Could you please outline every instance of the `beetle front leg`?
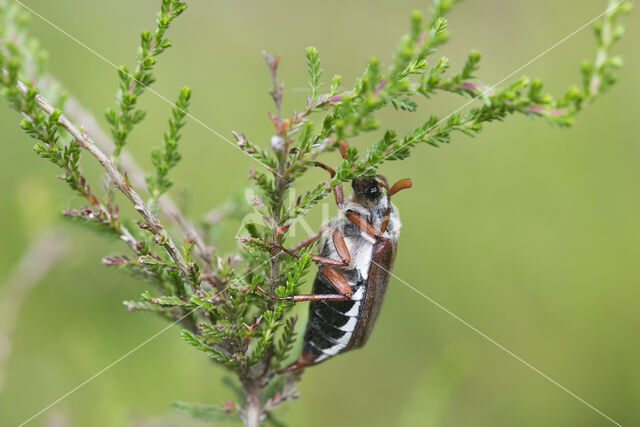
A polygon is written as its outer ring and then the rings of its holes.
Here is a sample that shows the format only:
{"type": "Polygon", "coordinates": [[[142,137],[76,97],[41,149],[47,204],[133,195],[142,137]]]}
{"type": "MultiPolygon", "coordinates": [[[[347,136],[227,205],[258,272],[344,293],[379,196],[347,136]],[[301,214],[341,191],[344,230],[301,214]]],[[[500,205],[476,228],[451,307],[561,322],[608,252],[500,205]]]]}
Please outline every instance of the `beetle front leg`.
{"type": "Polygon", "coordinates": [[[322,233],[323,232],[318,232],[312,236],[300,242],[294,246],[290,249],[292,252],[296,252],[301,249],[310,245],[316,241],[321,237],[322,233]]]}
{"type": "MultiPolygon", "coordinates": [[[[341,260],[336,260],[329,258],[318,256],[312,256],[312,260],[318,264],[339,267],[348,267],[351,261],[351,257],[343,236],[339,229],[335,229],[332,236],[333,243],[337,253],[341,260]]],[[[277,243],[271,245],[281,250],[291,256],[298,258],[301,256],[292,250],[288,249],[277,243]]]]}
{"type": "Polygon", "coordinates": [[[387,207],[380,233],[382,234],[386,229],[391,213],[391,203],[390,199],[393,195],[402,190],[407,189],[412,187],[412,181],[408,178],[397,181],[390,189],[385,177],[381,176],[384,180],[385,187],[387,188],[387,207]]]}
{"type": "Polygon", "coordinates": [[[333,268],[328,266],[321,266],[320,271],[325,277],[339,293],[337,294],[300,294],[284,297],[277,297],[271,294],[270,294],[259,286],[256,288],[263,294],[274,300],[298,302],[309,301],[341,301],[351,299],[353,292],[346,278],[340,272],[333,268]]]}
{"type": "MultiPolygon", "coordinates": [[[[336,203],[338,207],[342,207],[344,200],[344,192],[342,184],[340,183],[333,188],[334,195],[336,203]]],[[[317,161],[313,163],[316,167],[320,167],[330,173],[332,179],[336,174],[335,170],[323,163],[317,161]]]]}

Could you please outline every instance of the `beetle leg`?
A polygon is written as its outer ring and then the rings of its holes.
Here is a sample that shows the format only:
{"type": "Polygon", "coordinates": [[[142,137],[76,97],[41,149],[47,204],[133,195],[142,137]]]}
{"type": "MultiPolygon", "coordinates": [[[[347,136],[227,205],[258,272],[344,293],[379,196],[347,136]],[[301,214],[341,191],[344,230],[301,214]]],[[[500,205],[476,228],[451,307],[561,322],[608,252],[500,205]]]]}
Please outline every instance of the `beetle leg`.
{"type": "Polygon", "coordinates": [[[333,188],[335,200],[338,207],[340,208],[343,206],[344,200],[344,194],[343,185],[340,183],[333,188]]]}
{"type": "Polygon", "coordinates": [[[351,257],[343,235],[337,227],[332,234],[332,240],[335,248],[338,255],[341,259],[347,266],[351,261],[351,257]]]}
{"type": "Polygon", "coordinates": [[[380,233],[378,233],[372,225],[361,216],[357,213],[353,211],[348,211],[345,216],[350,220],[362,230],[372,237],[376,239],[380,238],[380,233]]]}
{"type": "Polygon", "coordinates": [[[316,241],[321,237],[322,233],[323,232],[319,232],[295,245],[291,249],[292,252],[296,252],[302,248],[308,246],[316,241]]]}
{"type": "Polygon", "coordinates": [[[345,267],[349,266],[349,261],[336,260],[329,258],[318,256],[312,256],[312,260],[316,263],[325,266],[341,267],[345,267]]]}
{"type": "Polygon", "coordinates": [[[349,283],[342,273],[335,269],[329,266],[322,266],[319,270],[327,279],[341,295],[351,297],[353,294],[349,283]]]}
{"type": "Polygon", "coordinates": [[[320,267],[320,271],[339,293],[337,294],[299,294],[286,297],[277,297],[270,294],[259,286],[257,288],[258,290],[272,299],[277,300],[286,300],[295,302],[310,301],[337,301],[350,299],[353,294],[353,292],[346,278],[337,270],[327,265],[320,267]]]}
{"type": "Polygon", "coordinates": [[[348,300],[352,297],[336,294],[297,294],[292,296],[279,298],[271,295],[267,295],[275,300],[287,300],[291,301],[295,303],[299,302],[314,301],[341,301],[348,300]]]}
{"type": "MultiPolygon", "coordinates": [[[[344,193],[342,184],[337,184],[333,189],[335,200],[338,207],[342,206],[344,202],[344,193]]],[[[314,164],[315,166],[326,170],[331,176],[332,179],[336,174],[335,170],[325,164],[316,161],[314,164]]]]}
{"type": "Polygon", "coordinates": [[[297,361],[284,368],[280,372],[284,373],[291,372],[305,368],[314,364],[314,359],[312,355],[303,351],[303,352],[297,361]]]}
{"type": "Polygon", "coordinates": [[[348,142],[345,140],[341,140],[340,142],[339,140],[339,144],[338,148],[341,155],[344,160],[347,160],[347,150],[349,146],[348,142]]]}
{"type": "Polygon", "coordinates": [[[342,301],[350,299],[352,297],[338,294],[298,294],[286,297],[277,297],[270,294],[262,288],[258,287],[261,292],[269,297],[274,300],[283,301],[291,301],[295,303],[299,302],[312,301],[342,301]]]}
{"type": "Polygon", "coordinates": [[[292,250],[286,248],[280,244],[278,243],[272,243],[271,246],[272,248],[276,248],[289,255],[296,258],[300,258],[301,256],[292,250]]]}
{"type": "Polygon", "coordinates": [[[385,232],[390,217],[391,211],[391,204],[390,199],[393,195],[402,190],[407,189],[412,187],[412,182],[409,178],[399,180],[389,189],[385,178],[384,180],[387,191],[387,207],[385,215],[381,229],[381,234],[385,232]]]}
{"type": "Polygon", "coordinates": [[[340,272],[333,268],[328,266],[322,266],[320,271],[339,293],[335,294],[298,294],[286,297],[277,297],[271,294],[270,294],[259,286],[256,288],[263,294],[274,300],[298,302],[309,301],[340,301],[350,299],[353,293],[349,284],[345,277],[340,272]]]}
{"type": "MultiPolygon", "coordinates": [[[[349,262],[318,256],[311,256],[312,261],[318,264],[339,267],[345,267],[349,265],[349,262]]],[[[277,248],[289,255],[296,258],[300,258],[301,256],[291,250],[286,248],[279,244],[273,242],[272,247],[277,248]]]]}
{"type": "Polygon", "coordinates": [[[333,178],[334,177],[336,173],[334,169],[323,163],[316,161],[313,162],[314,166],[319,167],[325,170],[330,174],[331,178],[333,178]]]}
{"type": "MultiPolygon", "coordinates": [[[[333,233],[332,237],[335,249],[341,259],[342,260],[336,260],[329,258],[318,256],[312,256],[312,260],[316,263],[323,265],[327,265],[339,267],[347,267],[351,260],[350,255],[342,234],[337,228],[333,233]]],[[[291,256],[298,258],[301,256],[293,251],[295,250],[288,249],[277,243],[273,243],[271,246],[277,248],[291,256]]]]}

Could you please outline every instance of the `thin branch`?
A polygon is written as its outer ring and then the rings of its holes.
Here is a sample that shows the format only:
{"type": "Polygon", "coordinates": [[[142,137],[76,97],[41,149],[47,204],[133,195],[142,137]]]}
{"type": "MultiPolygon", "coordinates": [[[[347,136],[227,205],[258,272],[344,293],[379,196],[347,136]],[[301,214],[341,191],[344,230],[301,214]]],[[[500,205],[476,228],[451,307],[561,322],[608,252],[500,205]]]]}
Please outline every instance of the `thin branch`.
{"type": "MultiPolygon", "coordinates": [[[[273,84],[273,89],[270,93],[275,103],[277,111],[277,117],[270,116],[278,134],[272,137],[271,145],[278,158],[277,171],[272,170],[275,187],[275,193],[270,207],[271,215],[269,219],[271,230],[270,243],[280,243],[281,233],[284,194],[287,190],[290,183],[286,172],[288,145],[286,139],[285,130],[288,121],[283,124],[282,117],[282,107],[283,83],[279,82],[277,71],[278,63],[280,58],[263,52],[263,56],[270,70],[273,84]]],[[[271,379],[275,373],[269,366],[269,362],[273,354],[273,345],[269,345],[262,359],[255,365],[250,367],[240,374],[240,379],[243,385],[244,405],[240,413],[246,427],[259,427],[266,416],[265,408],[262,403],[261,392],[271,379]]],[[[269,276],[267,280],[268,288],[272,293],[282,280],[282,273],[280,263],[281,254],[277,250],[273,250],[269,259],[269,276]]]]}
{"type": "MultiPolygon", "coordinates": [[[[154,236],[157,243],[162,245],[178,267],[182,275],[188,279],[190,270],[182,255],[170,237],[165,230],[158,218],[153,215],[148,207],[126,179],[115,166],[108,155],[101,150],[85,132],[81,131],[65,116],[61,114],[58,120],[59,125],[66,129],[75,139],[74,143],[86,150],[93,155],[107,172],[113,181],[114,185],[133,203],[134,207],[142,217],[148,227],[148,229],[154,236]]],[[[39,108],[49,115],[53,114],[55,110],[42,95],[38,94],[36,97],[39,108]]],[[[29,89],[23,82],[18,81],[17,86],[18,90],[24,94],[28,93],[29,89]]]]}
{"type": "MultiPolygon", "coordinates": [[[[164,194],[158,200],[162,213],[171,221],[178,225],[188,237],[194,240],[196,253],[203,263],[205,272],[209,273],[213,271],[213,267],[211,263],[211,249],[206,244],[193,223],[185,217],[177,205],[168,194],[164,194]]],[[[77,123],[82,123],[82,127],[92,136],[95,144],[104,152],[113,152],[115,145],[113,141],[103,130],[92,113],[88,112],[75,98],[71,97],[65,102],[65,110],[68,116],[77,123]]],[[[123,150],[120,155],[119,161],[133,185],[139,188],[147,188],[144,171],[127,151],[123,150]]]]}
{"type": "MultiPolygon", "coordinates": [[[[271,229],[272,233],[272,243],[279,243],[280,236],[279,229],[281,226],[282,210],[284,194],[287,190],[288,180],[285,175],[287,159],[286,154],[288,151],[287,143],[283,134],[285,126],[282,126],[282,114],[281,109],[284,84],[278,81],[278,67],[280,57],[261,52],[269,68],[272,77],[273,89],[270,93],[275,103],[277,111],[277,120],[275,124],[279,135],[272,138],[272,147],[278,157],[278,171],[273,171],[276,191],[275,203],[272,207],[271,229]]],[[[270,272],[271,270],[268,286],[271,293],[281,280],[280,269],[280,256],[278,251],[274,250],[270,259],[270,272]]]]}
{"type": "Polygon", "coordinates": [[[284,82],[279,82],[278,79],[277,70],[280,59],[280,56],[270,55],[263,50],[262,54],[271,72],[273,88],[273,90],[269,92],[273,99],[276,106],[276,110],[277,112],[276,116],[278,125],[280,126],[282,122],[282,103],[284,87],[284,82]]]}
{"type": "MultiPolygon", "coordinates": [[[[467,81],[466,81],[454,86],[444,88],[438,85],[436,88],[441,90],[445,90],[451,92],[455,90],[462,90],[470,92],[472,97],[479,98],[485,95],[492,96],[497,92],[490,87],[467,81]]],[[[542,115],[557,116],[557,117],[568,116],[570,112],[569,108],[551,108],[533,103],[532,105],[524,106],[518,108],[519,111],[526,114],[530,113],[542,115]]],[[[506,105],[512,105],[514,101],[505,100],[506,105]]]]}

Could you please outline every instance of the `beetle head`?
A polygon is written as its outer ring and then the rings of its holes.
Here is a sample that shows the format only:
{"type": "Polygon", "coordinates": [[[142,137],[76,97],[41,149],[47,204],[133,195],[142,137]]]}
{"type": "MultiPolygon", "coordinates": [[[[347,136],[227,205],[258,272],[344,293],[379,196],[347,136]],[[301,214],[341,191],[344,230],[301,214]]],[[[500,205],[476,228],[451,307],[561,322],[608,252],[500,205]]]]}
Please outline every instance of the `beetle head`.
{"type": "Polygon", "coordinates": [[[352,186],[356,200],[364,205],[370,205],[375,203],[383,196],[382,185],[376,178],[363,178],[352,181],[352,186]]]}

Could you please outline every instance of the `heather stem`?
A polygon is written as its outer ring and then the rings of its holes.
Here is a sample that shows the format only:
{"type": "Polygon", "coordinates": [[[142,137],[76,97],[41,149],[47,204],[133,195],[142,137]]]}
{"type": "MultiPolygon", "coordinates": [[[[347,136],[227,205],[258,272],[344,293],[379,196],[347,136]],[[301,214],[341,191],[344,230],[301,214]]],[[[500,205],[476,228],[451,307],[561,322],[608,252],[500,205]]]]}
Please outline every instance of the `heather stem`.
{"type": "MultiPolygon", "coordinates": [[[[132,203],[134,207],[143,218],[150,232],[154,235],[156,242],[164,247],[175,263],[183,276],[187,279],[190,277],[190,269],[180,251],[169,236],[160,222],[151,212],[148,207],[129,183],[127,178],[121,174],[109,157],[95,145],[85,132],[81,131],[67,119],[64,115],[60,115],[58,121],[59,125],[66,129],[75,139],[76,143],[93,155],[110,176],[116,186],[132,203]]],[[[54,113],[55,109],[40,95],[36,96],[39,108],[49,115],[54,113]]],[[[17,87],[25,95],[28,91],[28,87],[21,82],[18,82],[17,87]]]]}
{"type": "Polygon", "coordinates": [[[258,427],[261,425],[262,413],[263,410],[260,397],[261,387],[253,381],[248,381],[243,384],[243,389],[245,398],[244,407],[242,413],[242,417],[245,427],[258,427]]]}

